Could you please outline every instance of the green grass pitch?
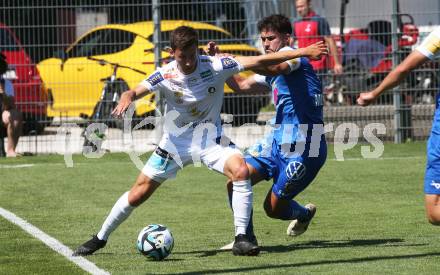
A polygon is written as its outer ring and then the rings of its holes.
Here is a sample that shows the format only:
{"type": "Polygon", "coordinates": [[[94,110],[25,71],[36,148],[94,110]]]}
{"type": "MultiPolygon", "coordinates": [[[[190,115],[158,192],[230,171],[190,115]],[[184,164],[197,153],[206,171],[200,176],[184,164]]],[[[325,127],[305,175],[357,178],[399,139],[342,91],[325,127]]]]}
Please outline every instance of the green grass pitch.
{"type": "MultiPolygon", "coordinates": [[[[178,178],[164,183],[153,197],[133,212],[132,216],[113,233],[106,247],[98,253],[86,258],[111,274],[230,274],[235,273],[276,274],[436,274],[440,268],[440,228],[430,225],[425,218],[423,194],[423,178],[425,166],[425,143],[409,143],[401,145],[386,144],[383,159],[362,159],[359,146],[345,153],[346,161],[334,161],[333,147],[329,147],[328,161],[313,184],[296,198],[301,203],[314,202],[319,209],[306,234],[292,240],[284,234],[289,222],[270,219],[265,216],[262,203],[271,183],[263,182],[254,187],[254,212],[255,230],[263,252],[257,257],[235,257],[229,252],[222,252],[217,249],[233,239],[233,220],[227,201],[224,177],[202,167],[189,167],[178,174],[178,178]],[[151,262],[137,252],[135,245],[137,235],[141,228],[150,223],[160,223],[169,227],[175,238],[175,246],[172,254],[163,262],[151,262]]],[[[7,209],[73,249],[97,232],[107,214],[118,197],[130,187],[139,172],[125,154],[108,154],[100,159],[87,159],[82,156],[74,156],[74,168],[66,168],[62,156],[42,156],[0,160],[0,207],[7,209]],[[34,164],[29,167],[11,168],[21,164],[34,164]]],[[[0,274],[85,274],[86,272],[15,225],[0,216],[0,274]]]]}

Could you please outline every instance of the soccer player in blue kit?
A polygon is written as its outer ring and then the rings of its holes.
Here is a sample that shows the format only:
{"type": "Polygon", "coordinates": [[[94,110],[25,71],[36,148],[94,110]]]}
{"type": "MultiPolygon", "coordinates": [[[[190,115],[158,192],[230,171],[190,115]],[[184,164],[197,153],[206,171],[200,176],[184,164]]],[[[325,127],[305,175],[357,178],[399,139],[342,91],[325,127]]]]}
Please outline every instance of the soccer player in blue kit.
{"type": "MultiPolygon", "coordinates": [[[[302,205],[293,199],[312,182],[325,162],[327,154],[327,147],[324,134],[323,113],[323,98],[321,84],[307,58],[297,58],[257,72],[262,74],[271,76],[255,75],[249,78],[245,78],[235,75],[226,82],[235,92],[260,91],[272,91],[276,112],[271,133],[262,140],[249,148],[245,159],[250,173],[251,180],[253,185],[263,180],[273,179],[273,184],[264,201],[264,208],[267,215],[272,218],[291,221],[286,232],[291,236],[297,236],[305,232],[316,211],[316,206],[312,204],[302,205]]],[[[272,15],[263,19],[258,23],[258,27],[264,49],[266,54],[280,51],[291,50],[289,46],[292,29],[289,19],[282,15],[272,15]]],[[[248,236],[254,236],[252,220],[247,229],[248,236]]],[[[231,181],[228,185],[229,198],[232,199],[231,181]]],[[[222,248],[226,249],[232,247],[233,243],[222,248]]],[[[255,236],[252,241],[257,242],[255,236]]]]}
{"type": "MultiPolygon", "coordinates": [[[[425,38],[421,45],[408,56],[394,69],[393,69],[377,87],[371,91],[360,94],[356,102],[362,106],[366,106],[370,104],[385,91],[393,88],[406,78],[411,71],[419,67],[429,60],[434,60],[440,56],[440,27],[438,27],[425,38]]],[[[427,145],[427,161],[424,184],[426,214],[430,223],[434,225],[440,225],[440,135],[440,93],[438,93],[436,99],[436,106],[431,133],[427,145]]]]}

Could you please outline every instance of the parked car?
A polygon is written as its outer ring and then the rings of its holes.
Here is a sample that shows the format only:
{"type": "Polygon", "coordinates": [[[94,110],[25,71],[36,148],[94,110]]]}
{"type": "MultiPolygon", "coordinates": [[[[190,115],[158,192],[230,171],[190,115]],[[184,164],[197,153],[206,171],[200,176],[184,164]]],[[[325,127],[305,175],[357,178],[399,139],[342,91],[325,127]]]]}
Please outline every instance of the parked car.
{"type": "MultiPolygon", "coordinates": [[[[112,65],[102,65],[88,57],[126,66],[142,71],[148,75],[154,71],[153,34],[153,22],[147,21],[129,24],[111,24],[93,28],[82,36],[58,56],[41,61],[38,65],[43,81],[50,91],[50,96],[53,102],[48,108],[48,115],[53,117],[60,116],[76,117],[91,115],[95,106],[101,97],[102,81],[112,74],[112,65]]],[[[169,53],[166,49],[171,31],[180,26],[185,25],[197,29],[201,48],[210,40],[216,41],[222,51],[236,55],[256,55],[260,54],[257,48],[245,44],[237,43],[230,33],[223,29],[206,23],[178,20],[162,20],[161,25],[161,40],[165,42],[162,46],[162,59],[165,60],[170,57],[169,53]]],[[[251,112],[251,107],[258,107],[258,110],[253,110],[252,117],[237,116],[236,123],[241,123],[247,120],[255,120],[259,108],[269,103],[269,97],[255,96],[240,97],[233,95],[231,90],[225,85],[225,99],[227,103],[224,109],[226,113],[245,114],[251,112]]],[[[129,69],[120,68],[117,74],[118,82],[125,87],[133,87],[147,76],[129,69]]],[[[154,95],[151,94],[136,102],[136,116],[144,116],[155,110],[154,95]]],[[[243,72],[249,76],[251,72],[243,72]]]]}
{"type": "Polygon", "coordinates": [[[25,132],[32,130],[36,130],[40,133],[44,128],[45,124],[49,123],[47,115],[48,95],[47,90],[43,84],[36,66],[24,49],[20,41],[14,32],[4,24],[0,23],[0,50],[6,57],[9,67],[4,76],[12,81],[15,93],[15,100],[17,107],[23,114],[25,124],[24,127],[25,132]]]}

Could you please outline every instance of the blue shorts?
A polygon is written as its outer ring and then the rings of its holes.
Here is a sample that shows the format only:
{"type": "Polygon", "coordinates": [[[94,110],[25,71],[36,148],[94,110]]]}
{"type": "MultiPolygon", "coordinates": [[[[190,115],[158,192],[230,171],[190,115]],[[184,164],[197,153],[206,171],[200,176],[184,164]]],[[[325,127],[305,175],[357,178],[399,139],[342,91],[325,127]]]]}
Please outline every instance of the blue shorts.
{"type": "Polygon", "coordinates": [[[424,190],[425,194],[435,194],[440,195],[440,110],[439,106],[440,100],[440,94],[438,94],[436,99],[437,103],[436,109],[434,117],[433,122],[431,133],[427,143],[427,162],[425,176],[424,186],[424,190]]]}
{"type": "MultiPolygon", "coordinates": [[[[307,147],[302,154],[288,156],[282,151],[280,146],[273,140],[271,144],[269,138],[264,139],[248,149],[245,156],[245,161],[252,166],[267,180],[273,178],[272,192],[279,198],[288,200],[292,199],[306,188],[314,179],[325,162],[327,155],[327,147],[324,136],[319,144],[319,152],[317,157],[309,157],[307,147]]],[[[295,144],[291,144],[291,152],[294,152],[295,144]]]]}

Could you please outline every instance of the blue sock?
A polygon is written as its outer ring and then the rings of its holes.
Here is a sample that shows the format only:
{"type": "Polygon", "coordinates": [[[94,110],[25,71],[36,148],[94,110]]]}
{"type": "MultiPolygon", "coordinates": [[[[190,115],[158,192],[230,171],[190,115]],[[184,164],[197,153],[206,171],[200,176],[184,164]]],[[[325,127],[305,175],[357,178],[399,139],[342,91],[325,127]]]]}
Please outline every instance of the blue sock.
{"type": "Polygon", "coordinates": [[[310,216],[309,210],[304,207],[298,203],[294,200],[289,201],[289,207],[286,208],[282,213],[281,219],[284,220],[292,220],[296,219],[301,220],[305,220],[309,219],[309,214],[310,216]]]}
{"type": "MultiPolygon", "coordinates": [[[[250,219],[248,225],[246,229],[246,235],[249,236],[254,236],[253,219],[253,208],[250,215],[250,219]]],[[[232,210],[232,193],[228,192],[228,195],[229,205],[232,210]]]]}

